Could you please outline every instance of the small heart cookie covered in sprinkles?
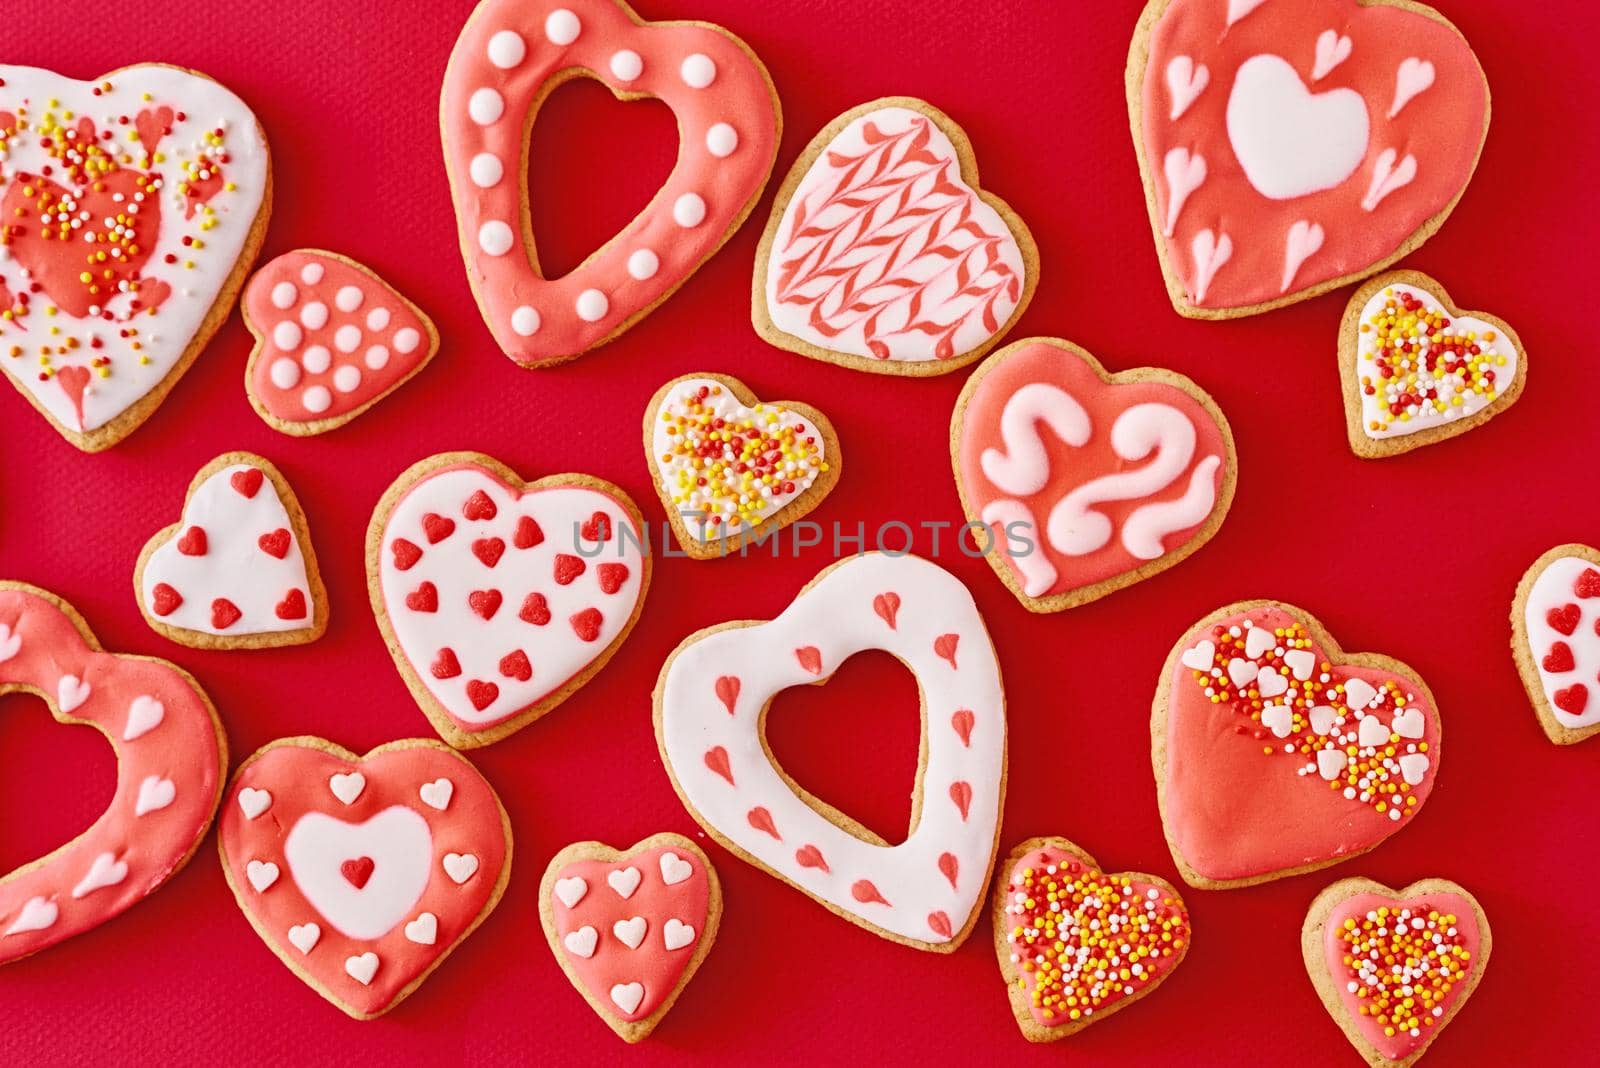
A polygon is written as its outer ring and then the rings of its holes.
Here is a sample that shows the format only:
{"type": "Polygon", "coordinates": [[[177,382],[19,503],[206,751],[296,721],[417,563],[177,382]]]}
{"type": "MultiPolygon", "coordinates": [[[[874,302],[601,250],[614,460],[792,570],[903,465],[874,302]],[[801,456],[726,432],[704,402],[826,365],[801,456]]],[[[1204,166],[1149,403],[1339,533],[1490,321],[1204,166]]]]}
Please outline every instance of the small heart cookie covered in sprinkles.
{"type": "Polygon", "coordinates": [[[750,539],[758,540],[808,514],[834,488],[841,471],[840,446],[830,423],[819,411],[798,402],[761,402],[736,378],[711,374],[686,376],[663,386],[646,409],[645,446],[656,480],[656,487],[678,541],[688,554],[698,559],[716,558],[733,552],[750,539]]]}

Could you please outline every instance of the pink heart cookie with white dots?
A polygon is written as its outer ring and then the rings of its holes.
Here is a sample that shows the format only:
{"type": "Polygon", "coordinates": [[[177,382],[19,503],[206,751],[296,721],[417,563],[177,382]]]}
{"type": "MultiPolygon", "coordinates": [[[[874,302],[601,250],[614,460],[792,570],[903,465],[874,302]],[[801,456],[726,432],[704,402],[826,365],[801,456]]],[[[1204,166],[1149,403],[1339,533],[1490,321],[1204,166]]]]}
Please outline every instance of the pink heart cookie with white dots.
{"type": "Polygon", "coordinates": [[[436,328],[424,313],[368,268],[346,257],[317,250],[299,250],[281,255],[259,270],[248,284],[241,304],[246,324],[258,340],[246,369],[246,390],[258,414],[278,431],[298,437],[331,431],[357,417],[418,373],[435,355],[439,342],[436,328]]]}
{"type": "Polygon", "coordinates": [[[379,501],[367,533],[367,576],[374,613],[403,678],[440,735],[457,747],[478,747],[504,738],[558,705],[602,668],[633,628],[648,588],[651,570],[642,517],[625,493],[609,483],[581,474],[553,475],[528,484],[494,459],[477,453],[450,453],[423,460],[402,474],[379,501]]]}
{"type": "Polygon", "coordinates": [[[414,739],[392,742],[360,757],[318,737],[276,740],[248,758],[233,777],[219,819],[218,847],[226,879],[251,926],[297,976],[352,1017],[366,1020],[387,1012],[416,989],[498,904],[509,878],[512,843],[510,823],[492,787],[467,760],[435,741],[414,739]]]}

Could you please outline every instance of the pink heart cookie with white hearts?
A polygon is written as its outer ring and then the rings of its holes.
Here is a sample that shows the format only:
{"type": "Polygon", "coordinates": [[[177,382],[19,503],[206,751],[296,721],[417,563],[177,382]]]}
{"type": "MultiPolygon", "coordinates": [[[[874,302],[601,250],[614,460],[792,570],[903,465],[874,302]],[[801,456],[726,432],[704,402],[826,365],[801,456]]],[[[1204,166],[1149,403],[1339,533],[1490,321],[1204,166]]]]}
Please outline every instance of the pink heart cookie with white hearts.
{"type": "Polygon", "coordinates": [[[1003,581],[1032,612],[1058,611],[1084,604],[1176,565],[1211,540],[1228,512],[1236,485],[1237,457],[1229,424],[1211,397],[1185,376],[1156,367],[1109,373],[1086,350],[1057,338],[1019,340],[990,357],[970,378],[954,409],[951,432],[957,485],[968,520],[987,528],[987,558],[1003,581]]]}
{"type": "Polygon", "coordinates": [[[642,517],[626,493],[609,483],[581,474],[553,475],[528,484],[489,456],[452,452],[425,459],[404,472],[379,501],[367,534],[367,576],[375,616],[402,676],[441,736],[458,748],[486,745],[504,738],[556,706],[603,667],[632,629],[647,593],[651,571],[642,517]]]}
{"type": "Polygon", "coordinates": [[[216,457],[196,474],[187,493],[181,520],[154,535],[141,551],[133,581],[141,613],[151,628],[171,640],[196,648],[263,648],[309,643],[324,634],[328,618],[327,595],[310,541],[307,520],[289,484],[271,462],[251,453],[235,452],[216,457]]]}
{"type": "Polygon", "coordinates": [[[509,880],[512,845],[511,825],[492,787],[467,760],[434,740],[393,741],[361,757],[318,737],[275,740],[248,758],[233,777],[219,821],[218,846],[224,873],[242,911],[266,944],[302,980],[355,1019],[380,1016],[410,995],[496,907],[509,880]]]}
{"type": "Polygon", "coordinates": [[[1600,550],[1576,543],[1554,547],[1533,563],[1520,581],[1511,614],[1513,631],[1512,648],[1526,691],[1548,736],[1558,744],[1573,744],[1600,731],[1600,550]]]}
{"type": "Polygon", "coordinates": [[[666,1014],[700,966],[714,942],[723,910],[719,879],[704,852],[683,836],[662,832],[619,852],[600,842],[578,842],[564,848],[550,861],[539,890],[541,922],[551,949],[565,974],[601,1018],[625,1041],[636,1042],[648,1036],[666,1014]]]}
{"type": "Polygon", "coordinates": [[[0,66],[0,300],[0,369],[66,439],[90,453],[113,446],[152,414],[223,322],[263,238],[272,197],[268,146],[253,113],[235,94],[203,75],[167,65],[145,63],[82,82],[35,67],[0,66]]]}
{"type": "Polygon", "coordinates": [[[1173,305],[1182,316],[1214,319],[1248,315],[1314,296],[1381,270],[1421,244],[1443,224],[1474,172],[1490,121],[1489,89],[1469,44],[1441,14],[1420,4],[1361,0],[1149,0],[1133,39],[1125,80],[1131,121],[1160,259],[1173,305]]]}
{"type": "Polygon", "coordinates": [[[257,413],[275,429],[294,436],[309,436],[332,430],[359,416],[418,373],[434,357],[440,343],[435,327],[425,314],[369,268],[339,254],[304,248],[278,256],[252,276],[241,301],[245,323],[257,339],[246,369],[246,390],[257,413]]]}
{"type": "Polygon", "coordinates": [[[777,96],[764,66],[743,42],[723,29],[703,22],[646,22],[619,0],[482,0],[462,29],[445,74],[440,110],[446,164],[469,281],[486,323],[505,354],[527,368],[567,361],[620,335],[665,300],[732,236],[755,205],[775,161],[781,122],[777,96]],[[620,232],[570,273],[556,280],[544,277],[526,220],[528,134],[545,99],[561,83],[577,75],[597,79],[622,100],[657,99],[673,110],[682,142],[674,170],[647,206],[620,232]]]}
{"type": "Polygon", "coordinates": [[[954,576],[920,557],[868,553],[833,564],[811,581],[783,613],[771,621],[733,621],[687,637],[664,665],[655,692],[655,728],[662,757],[679,796],[705,830],[737,855],[796,887],[839,915],[883,937],[923,950],[951,953],[967,937],[977,916],[995,856],[1006,769],[1006,731],[1003,687],[993,645],[971,595],[954,576]],[[915,674],[922,700],[922,742],[910,834],[894,846],[792,784],[765,743],[764,720],[768,704],[781,689],[826,681],[850,655],[873,648],[891,653],[915,674]]]}
{"type": "Polygon", "coordinates": [[[225,735],[207,696],[185,671],[163,660],[104,652],[83,619],[67,603],[36,587],[0,580],[0,695],[19,691],[44,697],[58,722],[96,727],[111,745],[117,763],[117,784],[109,806],[88,830],[55,851],[0,877],[0,965],[36,953],[115,917],[161,887],[189,861],[215,814],[227,759],[225,735]]]}

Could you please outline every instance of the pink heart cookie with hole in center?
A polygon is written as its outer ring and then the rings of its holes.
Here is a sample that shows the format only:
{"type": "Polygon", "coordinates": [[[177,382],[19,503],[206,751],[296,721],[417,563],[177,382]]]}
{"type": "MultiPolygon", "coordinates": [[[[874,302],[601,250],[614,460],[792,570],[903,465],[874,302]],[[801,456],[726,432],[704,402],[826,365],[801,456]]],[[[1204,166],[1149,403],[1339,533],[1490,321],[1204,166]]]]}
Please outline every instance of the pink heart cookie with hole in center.
{"type": "Polygon", "coordinates": [[[719,880],[706,855],[687,838],[663,832],[620,852],[596,841],[568,845],[551,860],[540,886],[540,916],[547,939],[563,971],[602,1019],[625,1041],[636,1042],[648,1035],[674,1003],[712,947],[721,920],[722,902],[719,880]]]}
{"type": "Polygon", "coordinates": [[[510,823],[492,787],[465,758],[431,740],[399,740],[359,756],[316,737],[274,741],[248,758],[233,777],[219,821],[218,847],[227,880],[252,927],[296,975],[351,1016],[364,1020],[383,1014],[410,994],[497,905],[509,877],[512,842],[510,823]]]}
{"type": "Polygon", "coordinates": [[[1551,549],[1532,564],[1520,582],[1512,609],[1513,651],[1527,693],[1549,738],[1558,744],[1576,743],[1600,731],[1600,550],[1576,542],[1551,549]]]}
{"type": "Polygon", "coordinates": [[[30,955],[112,919],[157,890],[190,860],[217,807],[227,760],[225,735],[207,696],[187,673],[163,660],[104,652],[78,613],[49,593],[20,583],[0,582],[0,695],[18,691],[44,696],[58,722],[95,726],[109,742],[116,758],[117,782],[110,804],[89,829],[48,855],[0,876],[0,965],[30,955]]]}
{"type": "Polygon", "coordinates": [[[459,748],[487,745],[512,733],[560,703],[602,668],[631,630],[648,589],[651,567],[641,515],[626,494],[612,484],[581,474],[553,475],[528,484],[489,456],[455,452],[423,460],[402,474],[379,501],[368,531],[367,574],[373,609],[401,674],[440,735],[459,748]]]}
{"type": "Polygon", "coordinates": [[[936,953],[954,951],[969,933],[978,913],[996,850],[1006,762],[1004,697],[998,664],[982,618],[966,588],[948,572],[919,557],[867,553],[825,568],[773,621],[733,621],[690,635],[664,664],[655,692],[655,727],[661,754],[681,799],[707,832],[744,859],[788,882],[846,919],[891,940],[936,953]],[[894,846],[789,782],[774,760],[764,738],[765,707],[781,689],[824,681],[851,655],[871,648],[891,653],[916,675],[923,704],[923,742],[912,828],[904,841],[894,846]]]}
{"type": "Polygon", "coordinates": [[[1111,374],[1079,346],[1056,339],[1027,339],[1008,346],[985,361],[964,388],[952,418],[953,455],[958,487],[968,520],[988,527],[988,559],[1009,588],[1033,612],[1059,611],[1079,605],[1175,566],[1214,536],[1230,507],[1236,482],[1237,462],[1230,426],[1212,399],[1188,378],[1163,369],[1142,368],[1111,374]]]}
{"type": "Polygon", "coordinates": [[[1490,110],[1488,85],[1469,44],[1441,15],[1419,4],[1333,0],[1150,0],[1136,30],[1127,66],[1127,94],[1150,215],[1170,298],[1180,314],[1203,319],[1249,315],[1324,292],[1379,271],[1421,243],[1443,223],[1473,174],[1487,132],[1490,110]]]}
{"type": "Polygon", "coordinates": [[[571,359],[620,335],[665,300],[732,236],[757,201],[775,160],[781,123],[777,97],[764,66],[742,41],[718,27],[698,22],[645,22],[620,0],[482,0],[462,29],[445,74],[440,106],[446,164],[469,281],[485,321],[504,353],[524,367],[542,367],[571,359]],[[675,168],[653,199],[625,228],[571,272],[557,280],[544,277],[526,220],[527,177],[526,136],[550,90],[574,75],[596,78],[621,99],[655,98],[668,105],[677,120],[681,143],[675,168]]]}

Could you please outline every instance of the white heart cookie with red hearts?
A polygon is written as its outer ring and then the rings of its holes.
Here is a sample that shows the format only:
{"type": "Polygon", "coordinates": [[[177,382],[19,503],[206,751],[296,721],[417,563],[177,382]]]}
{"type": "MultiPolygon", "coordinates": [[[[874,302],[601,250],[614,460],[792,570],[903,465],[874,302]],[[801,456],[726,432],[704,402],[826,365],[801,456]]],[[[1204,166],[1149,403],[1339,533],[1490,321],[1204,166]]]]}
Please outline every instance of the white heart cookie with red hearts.
{"type": "Polygon", "coordinates": [[[412,992],[496,907],[509,877],[512,842],[510,823],[492,787],[467,760],[437,742],[417,739],[392,742],[360,757],[320,738],[283,738],[256,752],[241,765],[230,786],[219,821],[218,847],[225,875],[239,905],[259,935],[298,977],[354,1018],[369,1019],[387,1012],[412,992]]]}
{"type": "Polygon", "coordinates": [[[828,419],[813,407],[793,401],[761,402],[741,381],[726,375],[699,374],[680,377],[659,389],[645,410],[645,444],[659,496],[680,546],[695,559],[713,559],[736,552],[748,542],[760,543],[767,535],[798,520],[815,508],[837,483],[842,467],[840,444],[828,419]]]}
{"type": "Polygon", "coordinates": [[[1513,651],[1526,691],[1549,738],[1560,745],[1579,742],[1600,731],[1600,550],[1576,543],[1554,547],[1535,561],[1521,579],[1512,609],[1513,651]]]}
{"type": "Polygon", "coordinates": [[[1006,765],[1004,694],[995,653],[982,619],[967,589],[949,573],[922,558],[869,553],[837,563],[821,572],[776,620],[728,622],[693,634],[676,649],[663,668],[655,693],[655,727],[664,762],[681,799],[707,832],[744,859],[788,882],[848,920],[891,940],[935,952],[951,952],[966,938],[978,913],[995,856],[1006,765]],[[906,841],[893,846],[788,782],[765,743],[764,709],[780,690],[827,680],[848,657],[871,648],[891,653],[914,673],[923,702],[923,744],[918,776],[919,810],[906,841]]]}
{"type": "Polygon", "coordinates": [[[773,344],[807,356],[866,371],[913,375],[942,374],[964,366],[986,353],[1026,310],[1038,280],[1038,252],[1028,228],[1004,201],[981,188],[973,149],[963,130],[945,114],[920,99],[893,96],[858,106],[833,120],[806,147],[780,188],[757,254],[752,305],[755,328],[773,344]]]}
{"type": "Polygon", "coordinates": [[[247,452],[233,452],[215,458],[197,473],[188,491],[180,521],[152,536],[139,557],[133,582],[141,611],[150,627],[173,641],[199,648],[261,648],[310,643],[325,633],[328,616],[327,596],[310,540],[306,517],[286,479],[268,460],[247,452]]]}
{"type": "Polygon", "coordinates": [[[1489,127],[1490,103],[1487,81],[1470,45],[1440,13],[1406,0],[1150,0],[1135,31],[1126,72],[1127,97],[1152,226],[1171,301],[1180,315],[1213,319],[1249,315],[1320,294],[1383,269],[1425,241],[1446,219],[1472,176],[1489,127]]]}
{"type": "Polygon", "coordinates": [[[222,323],[262,239],[270,207],[271,175],[267,142],[253,114],[240,98],[203,75],[170,66],[145,63],[82,82],[37,68],[0,66],[0,342],[0,368],[61,434],[79,448],[93,453],[118,443],[154,411],[222,323]]]}
{"type": "Polygon", "coordinates": [[[489,456],[453,452],[425,459],[404,472],[379,501],[368,531],[367,576],[374,611],[401,674],[440,735],[459,748],[487,745],[511,734],[559,704],[602,668],[631,630],[648,589],[651,567],[641,515],[625,493],[609,483],[581,474],[553,475],[528,484],[489,456]]]}

